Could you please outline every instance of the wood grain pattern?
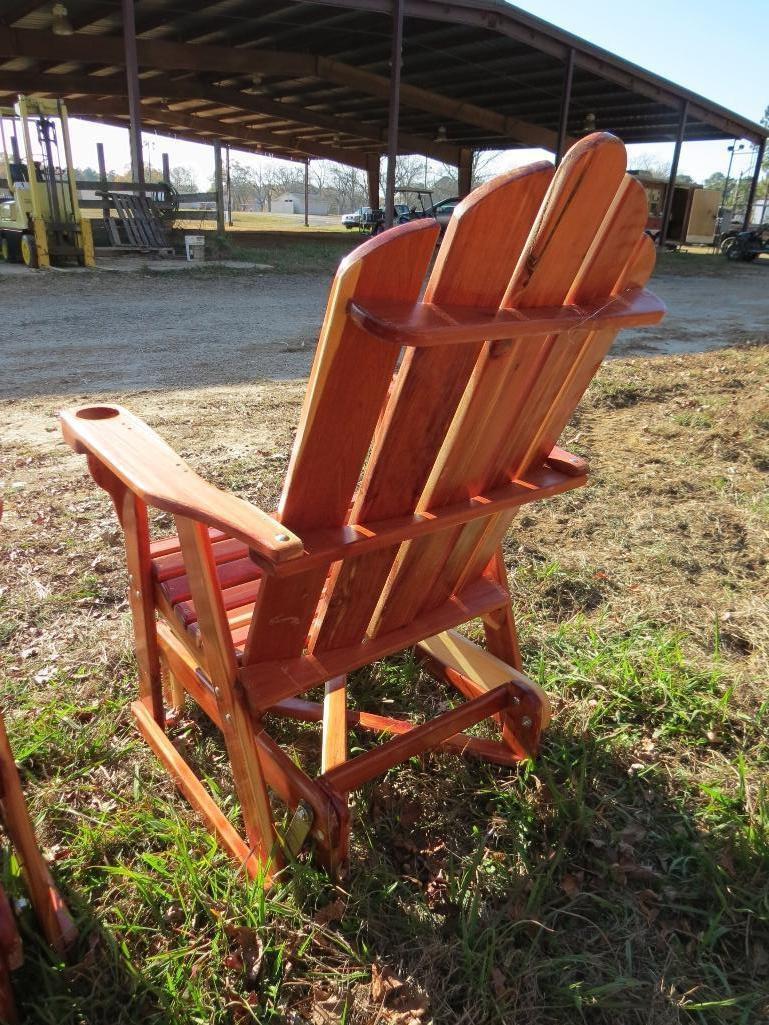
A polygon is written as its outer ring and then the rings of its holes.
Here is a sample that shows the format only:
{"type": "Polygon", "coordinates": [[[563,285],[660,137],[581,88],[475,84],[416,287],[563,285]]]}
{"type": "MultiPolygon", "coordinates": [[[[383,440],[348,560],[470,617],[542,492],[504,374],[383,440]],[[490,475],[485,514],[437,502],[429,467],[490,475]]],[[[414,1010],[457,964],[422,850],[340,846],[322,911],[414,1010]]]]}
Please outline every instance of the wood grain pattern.
{"type": "Polygon", "coordinates": [[[263,866],[268,879],[276,866],[274,853],[275,837],[271,810],[254,738],[254,732],[249,712],[236,688],[236,665],[229,628],[221,599],[208,531],[203,524],[181,517],[176,517],[176,526],[195,603],[203,644],[204,659],[221,715],[221,726],[231,764],[250,849],[263,866]],[[271,856],[274,864],[267,867],[271,856]]]}
{"type": "MultiPolygon", "coordinates": [[[[280,520],[293,530],[342,526],[347,518],[352,497],[388,392],[398,355],[397,349],[380,344],[348,319],[347,308],[350,299],[414,302],[418,296],[439,228],[434,222],[420,221],[403,225],[360,246],[342,262],[331,293],[279,509],[280,520]]],[[[268,579],[260,592],[243,658],[245,663],[298,655],[302,651],[329,568],[329,564],[293,580],[268,579]]]]}
{"type": "Polygon", "coordinates": [[[22,790],[19,776],[3,719],[0,714],[0,815],[3,827],[18,856],[31,902],[47,941],[60,955],[65,956],[76,939],[77,931],[40,851],[34,829],[22,790]]]}
{"type": "Polygon", "coordinates": [[[653,246],[642,234],[647,212],[642,188],[624,175],[625,148],[612,137],[599,133],[576,142],[554,174],[544,163],[503,175],[461,203],[441,247],[421,305],[417,301],[438,230],[429,220],[404,225],[362,245],[343,262],[333,284],[279,510],[273,517],[206,484],[142,423],[118,407],[82,407],[62,415],[68,443],[87,454],[92,475],[113,498],[125,529],[142,699],[133,706],[141,731],[222,844],[252,872],[274,873],[275,833],[267,786],[308,824],[321,861],[334,871],[348,858],[349,813],[346,793],[404,759],[435,747],[471,754],[508,766],[535,754],[550,713],[546,695],[520,672],[521,660],[500,540],[520,505],[585,484],[587,463],[557,447],[558,436],[621,326],[659,320],[664,308],[644,287],[653,266],[653,246]],[[429,671],[470,700],[422,725],[346,708],[346,676],[357,668],[413,645],[429,671]],[[223,732],[248,836],[244,844],[162,732],[161,654],[176,707],[190,694],[223,732]],[[272,714],[322,723],[321,777],[313,781],[265,731],[272,714]],[[347,755],[347,730],[352,724],[396,738],[352,760],[347,755]],[[146,504],[174,513],[178,535],[149,543],[146,504]],[[503,743],[467,737],[464,728],[492,715],[501,725],[503,743]],[[472,644],[452,628],[479,616],[488,651],[472,644]],[[327,686],[322,706],[298,697],[322,683],[327,686]]]}
{"type": "MultiPolygon", "coordinates": [[[[537,403],[545,407],[552,388],[557,387],[578,350],[580,335],[546,336],[486,345],[420,501],[420,508],[433,508],[475,493],[508,477],[509,449],[538,428],[537,403]]],[[[625,150],[618,140],[600,133],[577,142],[560,165],[502,300],[502,308],[524,309],[562,304],[567,298],[624,178],[625,150]]],[[[460,584],[483,572],[494,554],[491,529],[481,522],[406,546],[380,605],[376,631],[390,631],[433,603],[441,603],[460,584]]]]}
{"type": "Polygon", "coordinates": [[[195,518],[236,538],[258,551],[264,558],[277,562],[301,554],[303,544],[292,532],[262,511],[231,493],[216,488],[201,478],[146,424],[127,410],[117,405],[79,407],[59,413],[64,438],[75,451],[92,455],[140,499],[144,504],[173,514],[195,518]]]}
{"type": "MultiPolygon", "coordinates": [[[[413,513],[481,349],[479,343],[438,350],[411,350],[406,353],[394,385],[371,458],[351,514],[352,521],[362,523],[413,513]]],[[[498,305],[553,172],[548,164],[536,164],[497,179],[470,195],[455,211],[425,293],[425,301],[439,303],[448,300],[457,305],[492,308],[498,305]]],[[[310,641],[311,650],[325,650],[354,643],[364,635],[396,553],[394,549],[338,566],[332,574],[325,603],[310,641]]]]}

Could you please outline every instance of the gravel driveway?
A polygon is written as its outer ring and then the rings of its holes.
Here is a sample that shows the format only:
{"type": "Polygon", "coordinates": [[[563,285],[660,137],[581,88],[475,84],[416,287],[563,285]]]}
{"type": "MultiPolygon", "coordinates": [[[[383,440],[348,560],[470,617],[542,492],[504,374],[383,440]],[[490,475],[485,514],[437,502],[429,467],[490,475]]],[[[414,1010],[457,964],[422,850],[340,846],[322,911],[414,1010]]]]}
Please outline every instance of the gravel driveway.
{"type": "MultiPolygon", "coordinates": [[[[301,275],[224,271],[165,273],[91,273],[33,272],[8,266],[0,276],[0,300],[5,314],[0,356],[0,398],[96,392],[194,387],[240,383],[261,379],[294,379],[308,374],[329,288],[329,279],[323,274],[301,275]]],[[[668,305],[669,315],[659,327],[624,333],[613,355],[619,356],[703,351],[757,339],[769,341],[769,265],[744,268],[744,274],[715,277],[659,275],[652,287],[668,305]]]]}

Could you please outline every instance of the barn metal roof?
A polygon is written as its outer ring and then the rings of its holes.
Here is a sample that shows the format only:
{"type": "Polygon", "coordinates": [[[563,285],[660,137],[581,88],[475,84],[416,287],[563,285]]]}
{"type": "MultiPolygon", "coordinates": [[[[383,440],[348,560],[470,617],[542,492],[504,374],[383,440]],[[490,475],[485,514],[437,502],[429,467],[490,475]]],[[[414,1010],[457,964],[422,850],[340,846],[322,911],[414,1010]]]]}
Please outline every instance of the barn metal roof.
{"type": "MultiPolygon", "coordinates": [[[[286,0],[219,0],[213,3],[176,0],[135,0],[143,127],[203,142],[217,138],[238,147],[289,158],[326,157],[364,168],[367,155],[386,150],[392,0],[325,0],[321,3],[286,0]]],[[[573,138],[589,128],[611,131],[628,143],[674,141],[684,104],[688,104],[685,140],[744,138],[758,143],[768,132],[759,125],[500,0],[405,0],[405,13],[399,149],[457,164],[459,149],[556,148],[565,66],[570,49],[575,52],[568,132],[573,138]]],[[[72,114],[124,125],[128,116],[120,0],[65,0],[73,34],[54,35],[51,2],[9,0],[0,7],[0,95],[22,92],[64,96],[72,114]]]]}

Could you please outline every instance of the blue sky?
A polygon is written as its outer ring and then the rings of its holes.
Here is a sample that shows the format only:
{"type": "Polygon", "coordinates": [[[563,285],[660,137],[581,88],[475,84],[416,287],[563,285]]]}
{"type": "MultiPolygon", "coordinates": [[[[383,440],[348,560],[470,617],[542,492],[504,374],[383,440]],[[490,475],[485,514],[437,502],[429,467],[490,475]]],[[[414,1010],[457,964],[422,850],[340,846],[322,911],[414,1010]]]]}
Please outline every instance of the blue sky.
{"type": "MultiPolygon", "coordinates": [[[[669,79],[757,122],[769,103],[769,77],[766,72],[769,41],[769,0],[643,0],[631,3],[626,0],[519,0],[518,6],[535,15],[669,79]]],[[[96,165],[95,141],[104,141],[110,167],[122,170],[129,160],[126,130],[72,121],[74,157],[79,166],[96,165]]],[[[163,151],[169,152],[171,163],[192,167],[201,187],[207,186],[212,169],[211,147],[174,141],[148,134],[144,157],[157,166],[163,151]]],[[[680,170],[698,180],[717,170],[725,172],[728,156],[725,143],[688,143],[683,148],[680,170]]],[[[517,151],[498,157],[492,168],[498,170],[536,158],[532,151],[517,151]]],[[[631,167],[640,150],[664,162],[670,159],[672,145],[631,148],[631,167]]],[[[749,173],[748,153],[735,161],[734,173],[749,173]]],[[[261,159],[240,154],[234,157],[245,163],[261,159]]]]}

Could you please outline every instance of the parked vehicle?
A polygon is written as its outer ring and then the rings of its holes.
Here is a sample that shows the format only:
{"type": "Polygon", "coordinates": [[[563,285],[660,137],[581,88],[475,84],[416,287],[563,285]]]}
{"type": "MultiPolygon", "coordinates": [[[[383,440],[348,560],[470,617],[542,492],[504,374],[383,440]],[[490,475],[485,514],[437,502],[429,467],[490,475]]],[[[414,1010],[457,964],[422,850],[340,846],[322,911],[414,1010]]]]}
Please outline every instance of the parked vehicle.
{"type": "Polygon", "coordinates": [[[736,261],[753,262],[760,254],[765,253],[769,254],[769,224],[753,229],[740,232],[722,243],[721,250],[728,259],[736,261]]]}
{"type": "Polygon", "coordinates": [[[451,197],[437,203],[426,210],[425,215],[434,217],[441,226],[442,232],[446,229],[456,207],[461,200],[457,197],[451,197]]]}
{"type": "Polygon", "coordinates": [[[358,208],[357,210],[342,216],[342,224],[347,230],[351,230],[354,228],[360,228],[361,224],[361,220],[363,212],[363,208],[358,208]]]}

